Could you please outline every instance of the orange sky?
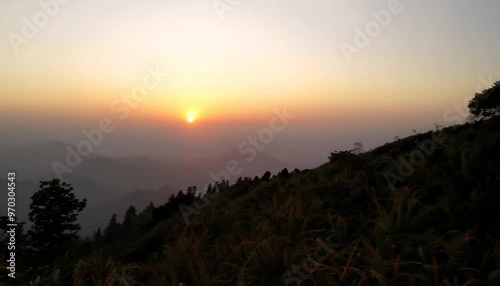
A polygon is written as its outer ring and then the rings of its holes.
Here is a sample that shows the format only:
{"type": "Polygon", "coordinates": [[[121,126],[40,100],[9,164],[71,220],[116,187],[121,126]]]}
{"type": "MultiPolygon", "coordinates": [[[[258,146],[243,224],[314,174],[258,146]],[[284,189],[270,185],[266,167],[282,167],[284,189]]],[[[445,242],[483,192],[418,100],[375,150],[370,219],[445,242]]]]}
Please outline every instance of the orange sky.
{"type": "MultiPolygon", "coordinates": [[[[286,107],[298,115],[296,123],[300,130],[317,128],[318,138],[324,136],[318,126],[340,127],[350,124],[354,130],[394,128],[392,134],[444,122],[443,113],[454,104],[472,96],[480,82],[479,78],[499,78],[500,55],[497,50],[500,43],[498,12],[498,1],[490,0],[476,4],[469,1],[401,1],[402,12],[392,16],[390,23],[371,39],[369,45],[348,61],[340,48],[342,43],[354,44],[357,29],[375,20],[373,14],[387,8],[387,1],[360,1],[320,0],[313,3],[302,1],[244,2],[220,17],[210,1],[155,1],[140,4],[129,1],[72,1],[59,7],[57,13],[27,42],[14,47],[9,37],[23,34],[23,17],[29,20],[44,8],[37,2],[19,2],[3,1],[0,5],[0,34],[5,35],[0,43],[0,109],[3,128],[11,139],[17,136],[13,126],[21,122],[26,130],[48,129],[56,122],[67,127],[42,138],[74,138],[81,128],[104,117],[114,118],[127,117],[122,123],[124,127],[156,125],[164,126],[166,132],[188,128],[185,123],[188,111],[196,112],[196,124],[209,129],[227,125],[227,137],[235,139],[245,135],[238,126],[260,126],[269,120],[273,109],[286,107]],[[166,78],[147,91],[144,99],[128,110],[117,112],[125,96],[144,84],[144,79],[152,68],[169,74],[166,78]],[[13,116],[22,116],[23,120],[14,120],[13,116]]],[[[354,133],[349,135],[352,141],[366,136],[354,133]]]]}

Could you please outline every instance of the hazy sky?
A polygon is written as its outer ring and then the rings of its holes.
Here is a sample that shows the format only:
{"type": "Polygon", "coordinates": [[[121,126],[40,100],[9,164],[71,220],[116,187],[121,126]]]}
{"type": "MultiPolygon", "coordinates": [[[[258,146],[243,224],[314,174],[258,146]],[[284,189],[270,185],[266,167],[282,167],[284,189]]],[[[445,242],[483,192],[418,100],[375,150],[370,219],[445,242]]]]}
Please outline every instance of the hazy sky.
{"type": "Polygon", "coordinates": [[[81,130],[96,128],[102,118],[111,118],[117,129],[108,135],[98,151],[115,155],[156,155],[203,156],[227,151],[249,136],[268,126],[275,108],[286,109],[297,116],[264,150],[286,160],[325,159],[331,150],[348,148],[357,140],[371,148],[391,140],[395,135],[406,136],[414,129],[425,132],[434,122],[448,125],[454,123],[442,118],[446,111],[472,97],[478,86],[486,87],[484,81],[500,80],[500,21],[498,0],[472,1],[466,0],[422,1],[368,0],[263,1],[161,0],[134,1],[130,0],[89,1],[67,0],[21,1],[5,0],[0,2],[0,130],[1,148],[14,144],[56,140],[74,143],[82,139],[81,130]],[[149,87],[140,102],[126,100],[133,91],[145,90],[144,81],[149,87]],[[358,50],[348,60],[341,46],[350,45],[358,50]],[[355,45],[367,27],[369,44],[355,45]],[[189,125],[186,120],[189,111],[195,112],[195,121],[189,125]],[[166,77],[157,82],[155,76],[168,73],[166,77]],[[373,25],[378,16],[380,24],[373,25]]]}

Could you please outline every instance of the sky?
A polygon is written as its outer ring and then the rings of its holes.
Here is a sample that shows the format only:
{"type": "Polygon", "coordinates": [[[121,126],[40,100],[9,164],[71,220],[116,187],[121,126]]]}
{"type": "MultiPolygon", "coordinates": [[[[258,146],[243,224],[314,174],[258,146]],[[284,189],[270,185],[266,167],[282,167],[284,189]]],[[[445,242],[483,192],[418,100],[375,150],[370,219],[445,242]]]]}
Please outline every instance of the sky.
{"type": "Polygon", "coordinates": [[[320,164],[332,150],[348,149],[356,142],[361,142],[369,149],[412,133],[432,129],[434,123],[450,125],[466,118],[458,110],[479,90],[485,89],[500,78],[500,24],[498,0],[471,1],[353,0],[278,1],[216,0],[120,0],[98,1],[57,0],[25,1],[2,0],[0,6],[0,148],[56,141],[75,144],[84,138],[81,131],[97,128],[102,120],[108,118],[117,126],[95,151],[113,156],[202,157],[223,153],[236,148],[238,144],[268,127],[278,108],[294,115],[285,129],[275,134],[264,151],[286,161],[320,164]]]}

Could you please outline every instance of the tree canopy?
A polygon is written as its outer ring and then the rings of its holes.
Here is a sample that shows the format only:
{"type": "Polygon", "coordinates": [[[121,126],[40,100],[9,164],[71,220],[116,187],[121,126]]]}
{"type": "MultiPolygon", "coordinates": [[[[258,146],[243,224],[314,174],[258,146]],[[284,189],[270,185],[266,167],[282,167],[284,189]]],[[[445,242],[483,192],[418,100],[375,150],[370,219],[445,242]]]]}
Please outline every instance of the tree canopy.
{"type": "Polygon", "coordinates": [[[127,210],[124,216],[123,226],[124,225],[128,225],[126,226],[132,225],[137,216],[137,212],[135,207],[134,206],[130,206],[127,210]]]}
{"type": "Polygon", "coordinates": [[[471,114],[472,118],[477,119],[485,119],[500,114],[500,81],[496,81],[491,88],[483,90],[481,93],[476,93],[474,98],[470,100],[468,107],[471,114]]]}
{"type": "Polygon", "coordinates": [[[51,181],[44,181],[40,182],[40,189],[31,197],[32,201],[30,208],[29,218],[33,223],[31,229],[28,233],[33,247],[39,250],[56,250],[68,244],[77,237],[76,233],[81,229],[80,225],[75,222],[79,213],[86,207],[86,199],[78,200],[72,191],[73,189],[69,184],[62,182],[58,179],[54,179],[51,181]]]}

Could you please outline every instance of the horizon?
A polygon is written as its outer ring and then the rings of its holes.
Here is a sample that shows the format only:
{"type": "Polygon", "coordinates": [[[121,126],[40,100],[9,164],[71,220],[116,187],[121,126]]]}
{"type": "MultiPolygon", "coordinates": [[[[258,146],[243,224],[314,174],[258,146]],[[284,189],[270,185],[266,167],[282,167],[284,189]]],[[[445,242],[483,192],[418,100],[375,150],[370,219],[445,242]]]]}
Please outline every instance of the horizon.
{"type": "Polygon", "coordinates": [[[234,2],[232,6],[223,1],[203,2],[152,1],[144,6],[128,2],[82,2],[56,0],[27,3],[2,2],[1,7],[3,23],[0,33],[6,36],[0,44],[4,64],[0,68],[3,89],[0,110],[0,150],[58,140],[73,145],[85,139],[81,131],[96,128],[102,119],[110,118],[116,127],[94,151],[104,155],[117,157],[146,156],[159,158],[178,157],[182,158],[209,157],[236,149],[239,143],[268,125],[275,109],[286,109],[297,117],[266,146],[265,152],[281,160],[311,165],[320,163],[333,150],[349,149],[355,142],[361,142],[370,149],[392,140],[395,136],[404,137],[416,131],[432,130],[433,124],[448,125],[466,121],[455,105],[463,105],[479,90],[487,88],[500,77],[497,67],[500,57],[495,51],[500,39],[496,28],[500,23],[494,13],[500,5],[495,1],[485,1],[479,5],[465,1],[389,1],[365,2],[318,1],[313,4],[296,1],[265,3],[234,2]]]}
{"type": "Polygon", "coordinates": [[[261,1],[227,0],[87,0],[0,1],[0,185],[4,186],[0,194],[0,284],[47,285],[415,285],[500,285],[500,112],[500,0],[419,0],[291,0],[261,1]]]}

